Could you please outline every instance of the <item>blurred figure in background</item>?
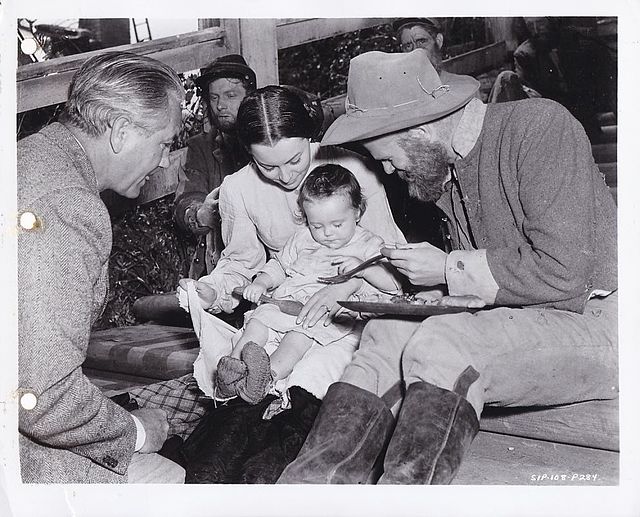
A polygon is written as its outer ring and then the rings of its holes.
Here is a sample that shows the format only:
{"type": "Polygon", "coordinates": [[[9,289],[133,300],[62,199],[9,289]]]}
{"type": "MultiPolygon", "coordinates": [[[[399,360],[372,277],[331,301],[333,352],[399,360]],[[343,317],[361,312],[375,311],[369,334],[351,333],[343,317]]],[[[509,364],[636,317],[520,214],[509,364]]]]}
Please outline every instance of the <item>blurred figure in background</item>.
{"type": "Polygon", "coordinates": [[[200,77],[195,81],[206,108],[210,131],[195,136],[188,140],[186,162],[179,172],[179,181],[176,193],[174,210],[175,220],[180,228],[200,237],[189,271],[189,277],[196,279],[212,270],[222,248],[219,217],[217,209],[217,189],[225,177],[246,165],[249,161],[248,155],[237,139],[236,120],[239,105],[246,95],[256,89],[256,75],[240,55],[231,54],[218,58],[202,70],[200,77]]]}

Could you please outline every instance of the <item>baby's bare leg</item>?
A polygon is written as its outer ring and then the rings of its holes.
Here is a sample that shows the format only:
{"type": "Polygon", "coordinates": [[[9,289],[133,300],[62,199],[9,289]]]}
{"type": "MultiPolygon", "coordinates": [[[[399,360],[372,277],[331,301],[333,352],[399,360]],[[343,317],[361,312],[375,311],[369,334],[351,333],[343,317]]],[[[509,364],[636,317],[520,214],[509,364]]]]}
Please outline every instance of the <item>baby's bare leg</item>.
{"type": "Polygon", "coordinates": [[[245,329],[241,336],[234,346],[232,351],[231,356],[239,359],[243,348],[246,343],[251,341],[263,347],[265,346],[268,338],[269,330],[263,323],[256,319],[250,319],[245,326],[245,329]]]}
{"type": "Polygon", "coordinates": [[[274,381],[286,378],[292,371],[294,367],[311,347],[313,343],[313,339],[303,334],[293,331],[286,333],[278,347],[270,357],[271,367],[274,381]]]}

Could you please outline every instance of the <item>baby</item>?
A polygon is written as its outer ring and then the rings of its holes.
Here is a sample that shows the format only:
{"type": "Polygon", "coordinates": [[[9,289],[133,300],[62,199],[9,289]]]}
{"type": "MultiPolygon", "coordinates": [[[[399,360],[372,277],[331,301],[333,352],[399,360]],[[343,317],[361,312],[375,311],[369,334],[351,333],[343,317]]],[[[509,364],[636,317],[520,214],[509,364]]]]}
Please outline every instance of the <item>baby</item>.
{"type": "MultiPolygon", "coordinates": [[[[326,285],[318,281],[318,276],[330,276],[350,269],[379,253],[384,240],[358,225],[366,206],[359,183],[352,173],[339,165],[327,164],[315,168],[303,182],[298,198],[301,220],[307,223],[290,237],[281,251],[277,253],[243,291],[243,297],[255,303],[269,290],[274,298],[307,302],[311,296],[326,285]]],[[[355,314],[344,311],[338,313],[330,324],[309,326],[298,324],[296,317],[282,312],[273,304],[263,304],[247,315],[243,333],[233,347],[231,355],[220,358],[215,381],[217,397],[224,398],[239,396],[254,405],[263,399],[278,380],[285,379],[314,343],[325,345],[341,340],[349,340],[356,350],[362,325],[355,314]],[[277,348],[270,357],[263,348],[271,340],[279,343],[277,348]]],[[[389,294],[400,293],[400,283],[386,264],[376,263],[357,274],[365,281],[357,294],[361,296],[380,291],[389,294]]]]}

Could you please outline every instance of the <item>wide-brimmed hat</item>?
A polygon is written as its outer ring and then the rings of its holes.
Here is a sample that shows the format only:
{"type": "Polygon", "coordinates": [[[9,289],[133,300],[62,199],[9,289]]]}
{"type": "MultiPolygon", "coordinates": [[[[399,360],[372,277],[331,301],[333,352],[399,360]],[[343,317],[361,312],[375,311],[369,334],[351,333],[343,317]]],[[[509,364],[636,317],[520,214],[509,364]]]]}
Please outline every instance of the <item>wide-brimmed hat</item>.
{"type": "Polygon", "coordinates": [[[201,76],[195,79],[195,83],[205,94],[209,83],[218,78],[233,78],[247,80],[252,90],[256,88],[256,74],[247,64],[245,60],[241,55],[235,54],[230,54],[218,58],[201,70],[201,76]]]}
{"type": "Polygon", "coordinates": [[[434,30],[435,32],[439,33],[443,32],[442,26],[439,20],[435,18],[421,18],[415,17],[413,18],[399,18],[392,22],[392,27],[395,32],[398,32],[402,27],[407,26],[423,25],[434,30]]]}
{"type": "Polygon", "coordinates": [[[465,106],[475,95],[479,87],[479,82],[470,76],[448,74],[444,85],[429,60],[427,50],[417,49],[409,53],[387,53],[375,51],[365,53],[351,59],[347,86],[346,113],[337,118],[327,130],[322,140],[324,145],[363,140],[417,126],[443,117],[465,106]]]}

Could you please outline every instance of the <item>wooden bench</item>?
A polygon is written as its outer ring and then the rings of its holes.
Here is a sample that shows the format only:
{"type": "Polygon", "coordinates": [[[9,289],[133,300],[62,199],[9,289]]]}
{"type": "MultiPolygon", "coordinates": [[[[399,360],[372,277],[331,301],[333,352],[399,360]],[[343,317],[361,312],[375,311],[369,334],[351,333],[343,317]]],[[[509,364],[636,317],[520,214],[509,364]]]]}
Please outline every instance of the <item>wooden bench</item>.
{"type": "MultiPolygon", "coordinates": [[[[618,399],[609,401],[593,401],[552,408],[528,408],[508,409],[486,408],[481,420],[481,430],[464,462],[454,484],[504,484],[535,485],[541,484],[616,485],[618,478],[618,399]],[[562,474],[569,475],[567,479],[535,478],[544,475],[562,474]],[[597,473],[597,479],[589,482],[579,476],[597,473]]],[[[85,373],[108,397],[135,387],[192,373],[192,365],[198,353],[199,342],[191,328],[148,324],[92,332],[84,368],[85,373]]]]}

